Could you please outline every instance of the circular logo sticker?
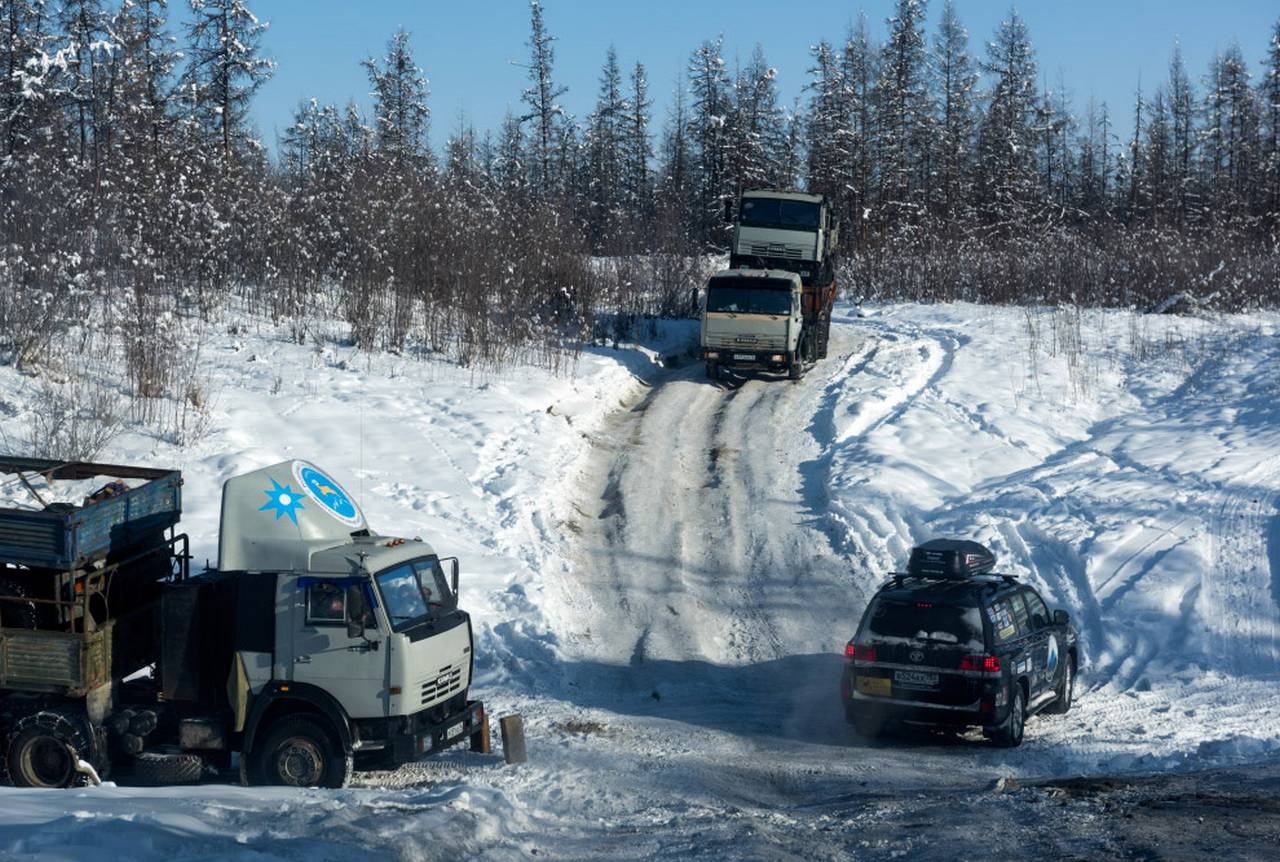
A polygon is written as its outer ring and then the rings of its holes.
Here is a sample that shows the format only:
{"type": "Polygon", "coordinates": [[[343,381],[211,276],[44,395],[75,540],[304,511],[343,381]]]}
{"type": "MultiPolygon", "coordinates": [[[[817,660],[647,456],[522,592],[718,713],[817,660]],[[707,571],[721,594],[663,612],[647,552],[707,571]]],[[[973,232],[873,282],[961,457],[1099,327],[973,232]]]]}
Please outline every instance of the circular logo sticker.
{"type": "Polygon", "coordinates": [[[1048,673],[1052,674],[1056,668],[1059,658],[1059,649],[1056,637],[1051,633],[1049,637],[1047,663],[1047,669],[1048,673]]]}
{"type": "Polygon", "coordinates": [[[296,462],[294,466],[294,474],[309,496],[331,515],[342,523],[354,527],[363,526],[363,517],[354,502],[339,483],[317,468],[303,462],[296,462]]]}

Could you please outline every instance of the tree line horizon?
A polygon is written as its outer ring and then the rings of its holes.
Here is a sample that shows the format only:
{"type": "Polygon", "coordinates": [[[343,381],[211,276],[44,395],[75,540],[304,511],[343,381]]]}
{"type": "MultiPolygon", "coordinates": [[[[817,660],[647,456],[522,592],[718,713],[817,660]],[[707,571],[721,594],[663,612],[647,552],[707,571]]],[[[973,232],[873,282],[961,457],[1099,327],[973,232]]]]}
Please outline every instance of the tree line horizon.
{"type": "Polygon", "coordinates": [[[979,55],[949,0],[933,32],[925,30],[926,0],[896,0],[884,40],[872,40],[864,14],[841,40],[815,42],[803,97],[784,107],[763,46],[731,72],[718,37],[695,45],[662,124],[654,120],[645,65],[622,68],[613,47],[606,53],[594,110],[577,122],[557,102],[566,89],[555,73],[555,39],[538,0],[529,2],[528,86],[498,129],[458,128],[437,152],[427,144],[431,117],[427,80],[404,29],[392,33],[384,56],[363,61],[373,97],[372,111],[306,99],[279,138],[277,158],[271,160],[247,119],[254,94],[274,69],[259,47],[264,27],[245,0],[185,0],[187,15],[174,27],[168,0],[0,0],[0,356],[19,365],[37,364],[84,320],[101,320],[120,334],[138,391],[165,391],[166,328],[239,300],[282,320],[328,312],[350,322],[354,344],[401,349],[410,343],[472,362],[498,364],[529,348],[544,355],[600,337],[601,321],[686,313],[703,269],[695,260],[727,249],[722,201],[752,187],[801,188],[828,196],[842,223],[841,286],[851,298],[1144,306],[1181,291],[1228,311],[1275,304],[1280,267],[1280,19],[1274,25],[1256,76],[1236,43],[1217,55],[1197,83],[1174,48],[1166,77],[1134,98],[1132,135],[1121,141],[1106,105],[1072,112],[1065,85],[1044,85],[1027,25],[1013,8],[979,55]]]}

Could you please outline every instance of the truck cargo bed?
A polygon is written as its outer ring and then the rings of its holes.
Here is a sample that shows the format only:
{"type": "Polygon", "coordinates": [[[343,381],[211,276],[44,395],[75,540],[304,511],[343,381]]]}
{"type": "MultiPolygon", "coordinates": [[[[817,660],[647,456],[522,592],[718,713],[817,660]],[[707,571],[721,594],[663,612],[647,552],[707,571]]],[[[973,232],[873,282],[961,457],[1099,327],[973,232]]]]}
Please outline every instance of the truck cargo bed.
{"type": "Polygon", "coordinates": [[[12,473],[12,481],[22,481],[34,473],[49,482],[82,480],[100,476],[115,479],[141,479],[146,481],[122,494],[89,505],[48,508],[42,511],[0,507],[0,562],[23,566],[61,570],[80,569],[95,561],[115,557],[154,541],[178,522],[181,512],[181,481],[180,472],[116,465],[5,457],[0,457],[0,478],[12,473]]]}

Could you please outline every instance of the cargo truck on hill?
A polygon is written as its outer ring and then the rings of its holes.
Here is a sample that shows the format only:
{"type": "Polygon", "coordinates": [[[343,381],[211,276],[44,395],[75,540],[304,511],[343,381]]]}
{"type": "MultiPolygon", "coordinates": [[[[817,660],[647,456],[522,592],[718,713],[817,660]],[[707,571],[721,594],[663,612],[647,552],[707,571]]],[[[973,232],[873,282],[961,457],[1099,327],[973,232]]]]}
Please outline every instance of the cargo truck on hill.
{"type": "Polygon", "coordinates": [[[177,471],[0,457],[0,482],[24,484],[38,505],[0,507],[0,776],[19,786],[66,787],[117,768],[146,783],[184,783],[230,768],[236,754],[243,783],[338,787],[346,783],[354,768],[390,768],[469,740],[473,749],[489,750],[483,705],[467,698],[474,660],[470,618],[457,604],[458,564],[419,540],[377,535],[353,499],[330,474],[303,460],[288,461],[229,479],[223,488],[218,567],[190,576],[187,536],[177,533],[183,480],[177,471]],[[89,495],[74,502],[47,502],[50,489],[68,485],[89,495]]]}
{"type": "Polygon", "coordinates": [[[709,281],[704,299],[701,332],[701,348],[709,378],[718,379],[722,369],[784,372],[792,379],[799,379],[808,366],[827,355],[832,309],[836,292],[834,259],[839,235],[833,214],[824,196],[785,191],[756,190],[744,192],[735,209],[732,200],[726,200],[726,217],[733,225],[729,269],[717,273],[709,281]]]}

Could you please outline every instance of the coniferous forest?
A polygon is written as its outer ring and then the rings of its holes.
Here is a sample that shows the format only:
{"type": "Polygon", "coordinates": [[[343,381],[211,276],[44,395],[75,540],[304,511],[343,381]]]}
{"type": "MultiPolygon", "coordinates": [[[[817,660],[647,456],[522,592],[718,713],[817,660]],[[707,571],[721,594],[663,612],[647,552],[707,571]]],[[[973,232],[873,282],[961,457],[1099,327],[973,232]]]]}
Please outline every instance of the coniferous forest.
{"type": "Polygon", "coordinates": [[[274,71],[250,0],[186,0],[180,15],[163,0],[0,0],[0,359],[27,368],[105,337],[124,354],[132,391],[143,396],[167,392],[181,366],[178,332],[232,304],[286,323],[323,315],[345,321],[357,347],[441,352],[465,364],[495,366],[518,357],[556,364],[579,345],[652,315],[687,315],[706,257],[726,248],[723,199],[751,187],[798,187],[829,195],[841,218],[841,287],[848,298],[1147,307],[1180,292],[1222,311],[1275,304],[1280,277],[1280,21],[1271,29],[1260,65],[1234,44],[1203,69],[1187,69],[1174,45],[1167,73],[1124,106],[1071,103],[1065,81],[1047,87],[1027,25],[1014,10],[993,34],[972,37],[948,2],[933,30],[925,26],[926,0],[898,0],[879,42],[864,15],[848,34],[815,42],[802,101],[783,105],[764,45],[741,63],[727,62],[718,38],[694,44],[665,116],[653,115],[653,84],[644,65],[607,53],[597,82],[565,82],[556,76],[553,7],[530,3],[526,88],[499,129],[455,129],[438,149],[428,145],[431,94],[408,32],[390,33],[385,56],[365,60],[373,111],[313,100],[300,103],[271,156],[247,117],[255,92],[274,71]],[[567,116],[558,99],[569,86],[599,88],[595,108],[587,117],[567,116]],[[1122,139],[1114,132],[1121,111],[1133,133],[1122,139]]]}

